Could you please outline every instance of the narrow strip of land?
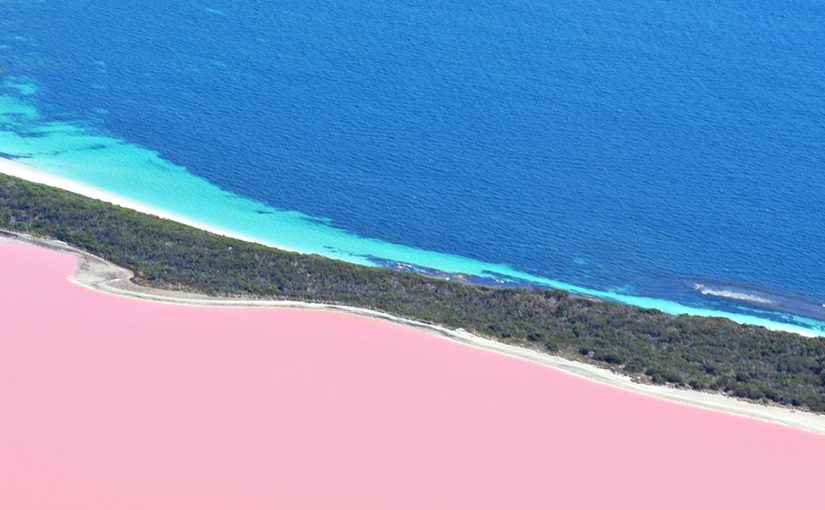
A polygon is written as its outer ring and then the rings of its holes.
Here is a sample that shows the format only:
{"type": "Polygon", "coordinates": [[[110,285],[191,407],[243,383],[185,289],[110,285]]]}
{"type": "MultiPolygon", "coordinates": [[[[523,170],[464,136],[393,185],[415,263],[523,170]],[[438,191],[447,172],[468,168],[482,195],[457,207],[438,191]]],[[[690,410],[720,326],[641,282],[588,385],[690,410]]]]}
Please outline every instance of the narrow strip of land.
{"type": "Polygon", "coordinates": [[[133,272],[132,283],[153,288],[224,299],[261,300],[323,304],[379,311],[395,317],[469,333],[489,341],[609,369],[640,382],[717,393],[751,401],[825,413],[825,341],[754,326],[741,325],[725,319],[665,314],[654,310],[589,299],[559,290],[540,288],[507,288],[469,285],[427,275],[360,266],[317,256],[300,254],[209,233],[196,228],[43,185],[0,174],[0,228],[46,239],[56,239],[133,272]]]}
{"type": "Polygon", "coordinates": [[[195,293],[152,288],[135,284],[132,280],[132,272],[94,255],[72,247],[62,242],[5,231],[1,231],[0,238],[6,242],[24,242],[72,254],[78,258],[78,268],[72,279],[75,283],[96,290],[128,298],[150,300],[176,305],[190,306],[295,308],[334,311],[370,317],[418,329],[451,341],[540,364],[585,379],[651,397],[768,422],[825,435],[825,415],[801,411],[778,406],[758,404],[737,399],[716,393],[687,390],[673,387],[639,383],[626,376],[592,365],[566,359],[518,346],[509,345],[483,338],[460,329],[452,329],[408,319],[369,309],[341,305],[282,300],[235,299],[214,297],[195,293]]]}

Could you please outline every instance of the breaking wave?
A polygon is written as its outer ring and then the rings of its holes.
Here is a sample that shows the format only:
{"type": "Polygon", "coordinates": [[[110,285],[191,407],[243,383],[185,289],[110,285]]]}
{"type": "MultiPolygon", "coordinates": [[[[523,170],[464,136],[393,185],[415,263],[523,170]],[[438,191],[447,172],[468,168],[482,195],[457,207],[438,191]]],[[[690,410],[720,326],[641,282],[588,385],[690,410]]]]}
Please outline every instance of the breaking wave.
{"type": "Polygon", "coordinates": [[[695,284],[694,288],[704,295],[714,296],[743,301],[764,305],[776,304],[773,300],[756,295],[744,292],[726,289],[716,289],[707,287],[705,284],[695,284]]]}

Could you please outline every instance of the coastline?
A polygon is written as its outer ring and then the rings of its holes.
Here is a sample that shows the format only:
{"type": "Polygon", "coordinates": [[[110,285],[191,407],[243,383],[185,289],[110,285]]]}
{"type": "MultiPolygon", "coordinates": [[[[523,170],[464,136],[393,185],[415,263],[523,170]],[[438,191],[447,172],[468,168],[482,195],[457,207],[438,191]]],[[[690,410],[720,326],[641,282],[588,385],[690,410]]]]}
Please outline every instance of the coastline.
{"type": "MultiPolygon", "coordinates": [[[[809,328],[801,325],[775,321],[761,317],[706,308],[698,308],[657,298],[617,294],[613,292],[588,289],[558,281],[519,272],[504,265],[488,265],[459,256],[448,255],[452,260],[478,263],[473,271],[468,267],[430,267],[435,270],[453,273],[481,275],[492,269],[518,281],[562,290],[568,292],[642,308],[656,309],[674,316],[683,314],[702,317],[719,317],[728,319],[740,324],[761,326],[772,330],[792,333],[808,337],[825,337],[825,333],[818,327],[809,328]]],[[[240,233],[236,230],[219,227],[193,219],[189,216],[173,213],[121,195],[50,173],[5,157],[0,156],[0,173],[34,183],[53,187],[143,213],[184,224],[210,233],[298,253],[310,253],[363,265],[375,265],[362,257],[356,261],[326,253],[304,250],[291,245],[240,233]]],[[[406,259],[424,250],[405,249],[409,252],[404,260],[398,259],[399,263],[415,263],[406,259]]]]}
{"type": "Polygon", "coordinates": [[[71,254],[78,259],[77,269],[71,281],[86,288],[130,299],[150,300],[178,306],[213,307],[255,307],[296,308],[358,315],[391,322],[419,330],[453,342],[542,365],[584,379],[641,395],[712,411],[754,419],[825,436],[825,416],[778,406],[753,403],[714,393],[638,383],[627,377],[600,367],[545,354],[522,347],[503,344],[460,330],[454,330],[363,308],[296,301],[281,301],[216,298],[203,295],[161,290],[137,285],[131,282],[131,272],[102,259],[69,246],[65,243],[8,232],[0,232],[0,242],[23,242],[71,254]]]}
{"type": "MultiPolygon", "coordinates": [[[[0,156],[0,173],[35,183],[57,188],[89,198],[102,201],[150,215],[184,224],[207,232],[248,242],[271,245],[260,240],[240,233],[212,226],[187,217],[162,210],[132,199],[42,171],[34,167],[0,156]]],[[[289,246],[271,246],[273,247],[294,252],[289,246]]]]}

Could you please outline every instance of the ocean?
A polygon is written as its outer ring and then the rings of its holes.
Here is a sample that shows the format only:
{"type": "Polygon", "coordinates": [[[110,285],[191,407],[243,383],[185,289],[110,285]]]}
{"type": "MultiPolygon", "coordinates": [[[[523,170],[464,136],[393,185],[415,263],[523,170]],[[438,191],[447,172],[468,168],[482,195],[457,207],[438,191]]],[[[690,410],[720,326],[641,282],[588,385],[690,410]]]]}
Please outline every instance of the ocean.
{"type": "Polygon", "coordinates": [[[0,8],[0,156],[185,217],[270,244],[369,265],[406,265],[521,284],[542,284],[675,313],[727,316],[741,322],[825,332],[825,2],[611,0],[591,1],[454,0],[409,2],[305,0],[282,3],[257,0],[207,1],[2,0],[0,8]]]}

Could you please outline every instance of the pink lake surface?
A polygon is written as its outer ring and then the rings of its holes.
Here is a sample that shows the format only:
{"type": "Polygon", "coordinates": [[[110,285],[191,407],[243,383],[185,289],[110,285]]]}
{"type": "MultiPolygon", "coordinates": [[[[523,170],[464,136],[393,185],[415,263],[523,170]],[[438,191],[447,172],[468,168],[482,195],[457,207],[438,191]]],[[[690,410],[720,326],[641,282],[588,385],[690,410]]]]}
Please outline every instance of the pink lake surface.
{"type": "Polygon", "coordinates": [[[66,281],[76,266],[73,257],[6,241],[0,248],[0,510],[69,510],[476,509],[807,509],[825,506],[821,490],[825,467],[825,437],[648,398],[582,380],[545,367],[460,345],[391,323],[333,312],[266,309],[210,309],[145,302],[97,293],[66,281]]]}

